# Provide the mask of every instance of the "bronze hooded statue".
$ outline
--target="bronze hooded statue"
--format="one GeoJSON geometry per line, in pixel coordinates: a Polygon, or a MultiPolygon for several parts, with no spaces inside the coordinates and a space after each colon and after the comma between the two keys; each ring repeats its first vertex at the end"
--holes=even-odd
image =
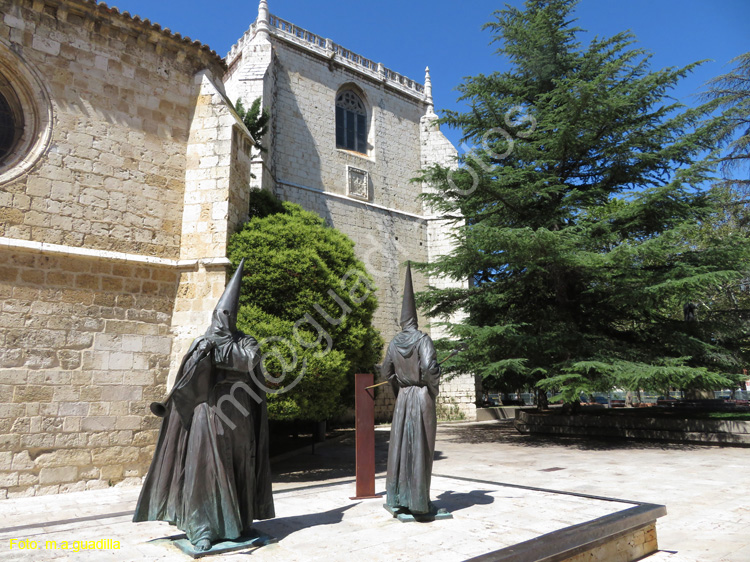
{"type": "Polygon", "coordinates": [[[428,335],[418,330],[417,312],[414,297],[410,265],[407,266],[400,325],[402,329],[389,344],[382,367],[382,375],[391,383],[396,399],[391,428],[387,466],[386,488],[387,492],[386,507],[393,513],[406,510],[412,514],[426,514],[434,511],[429,499],[429,494],[436,434],[436,408],[435,401],[438,394],[440,372],[433,343],[428,335]]]}
{"type": "Polygon", "coordinates": [[[192,343],[179,368],[174,386],[165,402],[151,404],[152,412],[164,417],[152,463],[146,477],[135,512],[133,521],[162,520],[175,525],[184,532],[196,550],[208,550],[214,542],[253,536],[252,521],[274,517],[268,447],[268,425],[265,394],[258,384],[259,347],[255,339],[240,332],[236,326],[241,281],[244,265],[244,259],[227,286],[213,313],[211,327],[192,343]]]}

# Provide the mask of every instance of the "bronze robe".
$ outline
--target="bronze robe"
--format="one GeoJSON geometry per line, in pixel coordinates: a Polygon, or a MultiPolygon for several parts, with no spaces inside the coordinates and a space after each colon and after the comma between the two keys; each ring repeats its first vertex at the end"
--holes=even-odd
{"type": "Polygon", "coordinates": [[[430,511],[429,494],[436,435],[436,410],[435,401],[438,391],[440,372],[433,343],[429,336],[414,328],[408,328],[395,336],[388,348],[382,367],[382,375],[390,381],[396,398],[391,428],[387,466],[387,505],[391,507],[403,507],[414,513],[426,513],[430,511]]]}
{"type": "Polygon", "coordinates": [[[247,369],[259,349],[253,338],[239,334],[230,335],[223,332],[200,337],[194,342],[182,362],[173,391],[168,401],[153,460],[145,480],[135,512],[134,521],[163,520],[175,525],[186,533],[192,544],[206,538],[212,543],[252,535],[252,520],[274,518],[268,446],[268,425],[265,394],[253,381],[247,369]],[[224,422],[214,409],[221,397],[227,395],[238,380],[244,383],[250,391],[237,388],[233,394],[235,402],[226,399],[220,404],[224,422]]]}

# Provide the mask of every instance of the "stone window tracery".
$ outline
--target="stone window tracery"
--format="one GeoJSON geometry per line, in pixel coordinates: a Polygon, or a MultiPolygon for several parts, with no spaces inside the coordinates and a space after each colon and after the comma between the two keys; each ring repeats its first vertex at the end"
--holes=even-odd
{"type": "Polygon", "coordinates": [[[338,95],[336,99],[336,147],[367,154],[367,115],[365,106],[360,97],[353,90],[345,90],[338,95]]]}
{"type": "Polygon", "coordinates": [[[12,152],[18,140],[23,132],[23,116],[19,109],[19,103],[8,80],[0,74],[0,164],[5,161],[6,157],[12,152]]]}
{"type": "Polygon", "coordinates": [[[0,37],[0,186],[28,172],[46,152],[50,144],[53,119],[52,106],[49,95],[39,72],[30,64],[20,56],[0,37]]]}

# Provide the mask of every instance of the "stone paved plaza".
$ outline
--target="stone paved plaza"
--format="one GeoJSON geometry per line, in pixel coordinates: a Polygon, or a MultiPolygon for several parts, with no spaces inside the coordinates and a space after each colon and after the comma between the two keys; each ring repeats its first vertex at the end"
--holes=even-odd
{"type": "MultiPolygon", "coordinates": [[[[554,440],[519,435],[508,422],[444,424],[439,426],[432,495],[438,505],[452,510],[455,519],[426,523],[400,523],[390,518],[378,500],[352,501],[354,452],[352,437],[317,446],[313,456],[309,447],[274,463],[274,485],[277,519],[258,523],[257,528],[280,539],[275,545],[209,558],[213,560],[240,560],[249,555],[255,560],[463,560],[561,528],[618,511],[631,504],[532,489],[536,488],[667,505],[668,514],[656,521],[660,552],[648,558],[650,562],[709,562],[750,560],[750,512],[744,494],[750,484],[747,449],[657,443],[574,439],[554,440]]],[[[158,539],[180,533],[165,523],[130,523],[130,518],[139,490],[130,486],[102,490],[0,501],[0,560],[190,560],[173,547],[158,539]],[[86,541],[105,539],[119,540],[120,550],[69,552],[44,548],[46,541],[86,541]],[[9,550],[10,539],[38,540],[39,549],[32,551],[9,550]]],[[[383,469],[387,450],[387,427],[377,430],[378,492],[384,489],[383,469]]]]}

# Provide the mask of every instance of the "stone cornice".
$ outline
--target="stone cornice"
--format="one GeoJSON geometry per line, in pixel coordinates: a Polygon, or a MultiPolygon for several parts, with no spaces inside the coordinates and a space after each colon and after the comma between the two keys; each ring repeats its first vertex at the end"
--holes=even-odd
{"type": "Polygon", "coordinates": [[[84,248],[4,237],[0,237],[0,250],[28,252],[114,261],[125,262],[136,264],[186,269],[196,268],[199,264],[205,267],[223,267],[229,265],[230,261],[225,257],[212,257],[196,259],[183,260],[164,258],[113,251],[84,248]]]}
{"type": "Polygon", "coordinates": [[[54,17],[59,20],[66,21],[70,15],[81,17],[97,25],[106,26],[117,32],[123,32],[130,35],[135,35],[141,40],[154,44],[175,55],[194,59],[203,66],[214,67],[214,70],[221,70],[220,75],[226,68],[224,60],[206,45],[198,41],[181,35],[137,15],[132,15],[126,11],[121,12],[118,8],[108,6],[103,2],[95,0],[30,0],[34,11],[43,12],[51,8],[55,10],[54,17]]]}
{"type": "Polygon", "coordinates": [[[426,222],[431,221],[444,220],[444,217],[436,216],[426,216],[408,212],[393,208],[388,207],[367,201],[353,198],[349,196],[320,189],[294,183],[281,179],[277,179],[274,181],[278,184],[311,192],[317,193],[323,196],[332,198],[352,204],[352,205],[375,209],[399,215],[426,222]]]}

